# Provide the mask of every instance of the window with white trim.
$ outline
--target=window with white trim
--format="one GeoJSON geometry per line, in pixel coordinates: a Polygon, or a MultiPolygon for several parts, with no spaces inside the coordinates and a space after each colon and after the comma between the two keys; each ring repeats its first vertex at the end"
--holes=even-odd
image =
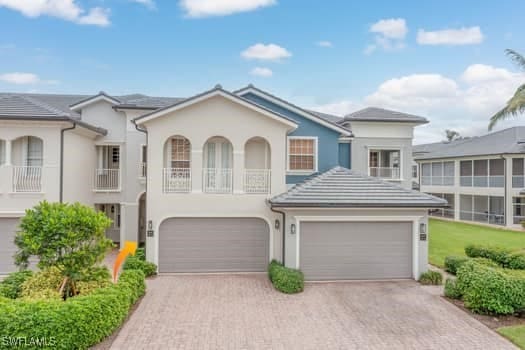
{"type": "Polygon", "coordinates": [[[179,168],[186,169],[190,168],[190,144],[189,140],[183,137],[175,137],[171,139],[171,168],[179,168]]]}
{"type": "Polygon", "coordinates": [[[316,140],[313,138],[289,138],[288,143],[288,170],[292,172],[311,172],[316,171],[317,153],[317,149],[316,140]]]}

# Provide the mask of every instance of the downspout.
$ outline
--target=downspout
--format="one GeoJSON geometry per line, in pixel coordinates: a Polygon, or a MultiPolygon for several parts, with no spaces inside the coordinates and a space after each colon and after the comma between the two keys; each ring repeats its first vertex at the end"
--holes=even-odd
{"type": "MultiPolygon", "coordinates": [[[[501,156],[501,160],[502,158],[504,162],[503,167],[504,165],[504,225],[507,226],[508,216],[511,213],[508,213],[507,208],[507,191],[508,187],[507,178],[507,160],[502,154],[501,156]]],[[[513,205],[511,205],[511,209],[513,210],[513,205]]]]}
{"type": "Polygon", "coordinates": [[[270,205],[270,210],[273,212],[278,213],[282,215],[282,264],[285,265],[285,244],[286,224],[286,216],[284,212],[282,211],[276,210],[270,205]]]}
{"type": "Polygon", "coordinates": [[[68,128],[61,129],[60,146],[60,163],[59,184],[59,202],[62,203],[63,201],[63,191],[64,165],[64,135],[65,131],[76,129],[77,124],[75,123],[77,122],[72,122],[72,126],[68,128]]]}

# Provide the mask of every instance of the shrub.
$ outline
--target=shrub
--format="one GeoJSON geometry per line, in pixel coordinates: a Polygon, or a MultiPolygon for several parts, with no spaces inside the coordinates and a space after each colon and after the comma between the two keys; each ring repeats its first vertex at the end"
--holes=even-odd
{"type": "Polygon", "coordinates": [[[480,257],[489,259],[497,263],[503,267],[513,269],[525,270],[525,253],[521,252],[513,252],[507,249],[497,247],[477,245],[470,245],[465,248],[466,254],[470,257],[476,258],[480,257]]]}
{"type": "Polygon", "coordinates": [[[460,266],[468,260],[468,257],[460,256],[447,256],[444,262],[445,270],[450,273],[455,275],[460,266]]]}
{"type": "Polygon", "coordinates": [[[28,267],[30,256],[36,256],[38,260],[38,267],[43,270],[52,266],[60,268],[62,276],[66,278],[63,287],[65,297],[74,295],[75,283],[81,276],[81,272],[90,268],[101,261],[113,244],[105,235],[105,229],[112,223],[103,213],[97,212],[92,208],[78,203],[73,204],[59,203],[50,203],[43,201],[33,208],[27,210],[25,215],[20,222],[20,230],[15,237],[15,243],[18,248],[15,258],[15,263],[22,268],[28,267]]]}
{"type": "MultiPolygon", "coordinates": [[[[145,291],[144,275],[142,271],[130,270],[122,272],[118,283],[96,291],[89,295],[70,298],[65,301],[45,300],[11,300],[7,301],[0,299],[0,327],[3,336],[10,338],[23,337],[29,338],[33,337],[44,338],[54,343],[54,348],[61,349],[86,349],[102,340],[113,332],[125,319],[132,305],[145,291]]],[[[23,347],[29,349],[38,349],[42,348],[36,345],[23,347]]]]}
{"type": "Polygon", "coordinates": [[[468,261],[457,271],[457,287],[465,302],[465,306],[477,313],[502,314],[511,314],[521,311],[525,308],[525,272],[514,270],[505,269],[498,267],[487,266],[475,261],[468,261]]]}
{"type": "Polygon", "coordinates": [[[0,282],[0,295],[6,298],[15,299],[19,297],[22,290],[21,286],[28,278],[32,276],[32,271],[25,271],[13,272],[7,276],[4,280],[0,282]]]}
{"type": "Polygon", "coordinates": [[[136,256],[128,256],[126,259],[125,264],[124,262],[123,270],[142,270],[144,273],[146,277],[148,277],[156,274],[157,272],[157,266],[153,263],[143,260],[140,258],[136,256]]]}
{"type": "Polygon", "coordinates": [[[299,270],[289,268],[285,267],[281,264],[274,260],[269,265],[268,271],[270,279],[276,289],[284,293],[291,294],[301,292],[304,290],[304,277],[303,273],[299,270]]]}
{"type": "Polygon", "coordinates": [[[444,294],[447,297],[454,299],[460,299],[462,295],[461,292],[458,287],[457,284],[456,280],[450,278],[445,281],[444,294]]]}
{"type": "Polygon", "coordinates": [[[143,261],[146,261],[145,248],[137,248],[136,252],[135,253],[135,257],[143,261]]]}
{"type": "Polygon", "coordinates": [[[50,267],[35,273],[22,284],[21,289],[20,297],[26,299],[54,299],[61,300],[61,295],[59,291],[64,279],[59,268],[57,267],[50,267]]]}
{"type": "Polygon", "coordinates": [[[419,282],[424,285],[441,285],[442,283],[442,276],[440,272],[436,271],[429,271],[425,272],[420,275],[419,282]]]}

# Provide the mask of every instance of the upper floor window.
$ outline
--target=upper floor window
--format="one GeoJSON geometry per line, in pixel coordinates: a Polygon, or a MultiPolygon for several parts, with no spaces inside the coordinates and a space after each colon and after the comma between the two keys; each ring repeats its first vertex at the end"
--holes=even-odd
{"type": "Polygon", "coordinates": [[[313,172],[317,171],[317,139],[310,137],[292,137],[288,139],[288,170],[291,172],[313,172]]]}
{"type": "Polygon", "coordinates": [[[400,171],[401,165],[401,161],[400,150],[376,149],[371,149],[369,152],[369,172],[370,176],[391,179],[399,179],[401,175],[400,171]]]}
{"type": "Polygon", "coordinates": [[[186,169],[190,168],[190,144],[189,140],[183,137],[175,137],[171,139],[171,153],[170,164],[171,168],[179,168],[186,169]]]}
{"type": "Polygon", "coordinates": [[[446,186],[453,186],[455,182],[455,163],[452,161],[448,161],[446,162],[437,162],[423,163],[421,166],[421,185],[446,186]]]}
{"type": "Polygon", "coordinates": [[[412,168],[412,178],[417,178],[418,176],[418,167],[417,165],[413,165],[412,168]]]}
{"type": "Polygon", "coordinates": [[[466,160],[460,162],[460,185],[466,187],[504,187],[504,159],[479,159],[477,160],[466,160]]]}

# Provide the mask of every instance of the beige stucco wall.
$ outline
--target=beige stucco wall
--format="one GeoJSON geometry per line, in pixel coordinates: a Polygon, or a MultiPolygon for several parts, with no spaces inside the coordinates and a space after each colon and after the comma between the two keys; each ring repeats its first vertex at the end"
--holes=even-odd
{"type": "Polygon", "coordinates": [[[268,222],[271,232],[270,242],[273,248],[270,252],[270,258],[279,257],[280,252],[279,233],[274,228],[274,219],[281,218],[279,214],[271,212],[266,202],[267,198],[286,191],[285,176],[286,144],[286,135],[290,127],[282,123],[220,96],[216,96],[206,100],[144,123],[148,131],[148,152],[147,219],[151,220],[156,236],[147,238],[147,258],[157,263],[158,241],[158,227],[164,219],[175,216],[182,217],[260,217],[268,222]],[[202,192],[203,149],[207,140],[215,135],[227,138],[233,145],[233,194],[208,194],[202,192]],[[188,138],[191,143],[191,155],[192,189],[191,193],[174,194],[162,192],[162,174],[165,142],[170,136],[180,135],[188,138]],[[243,194],[242,189],[242,177],[245,161],[245,144],[251,137],[262,137],[269,143],[271,155],[271,195],[252,194],[243,194]]]}

